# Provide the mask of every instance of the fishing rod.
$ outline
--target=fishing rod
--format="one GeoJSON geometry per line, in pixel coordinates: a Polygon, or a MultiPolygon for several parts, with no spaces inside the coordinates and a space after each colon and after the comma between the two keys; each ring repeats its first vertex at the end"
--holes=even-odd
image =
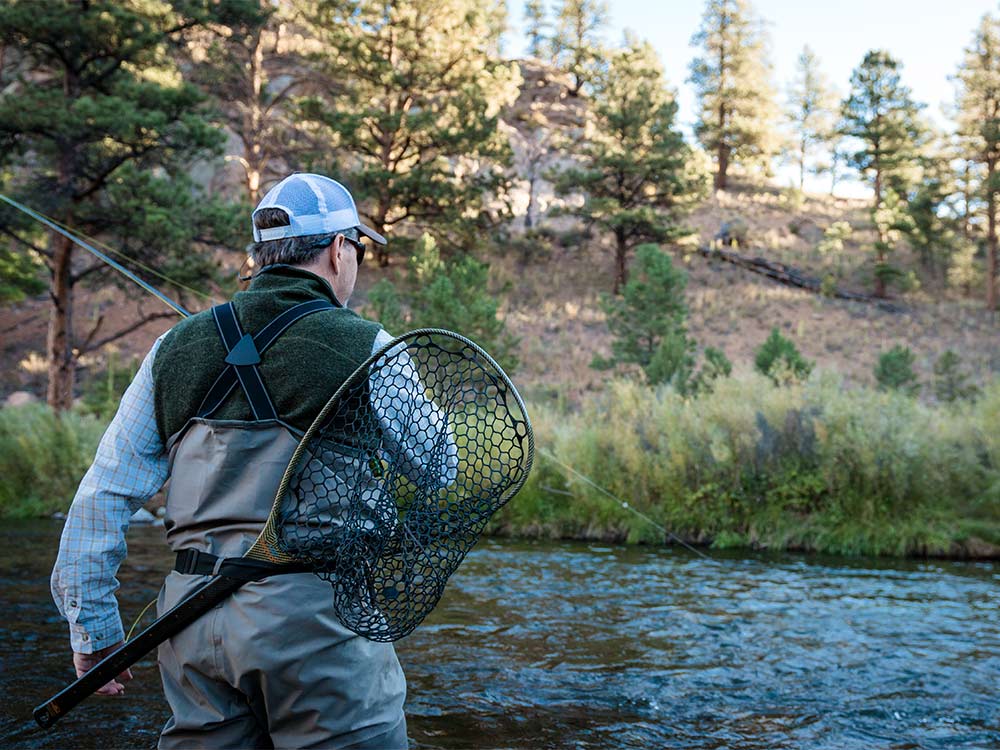
{"type": "Polygon", "coordinates": [[[156,297],[173,310],[183,317],[190,317],[191,313],[179,304],[142,279],[124,266],[112,258],[34,210],[0,193],[0,200],[34,219],[88,251],[145,290],[156,297]]]}

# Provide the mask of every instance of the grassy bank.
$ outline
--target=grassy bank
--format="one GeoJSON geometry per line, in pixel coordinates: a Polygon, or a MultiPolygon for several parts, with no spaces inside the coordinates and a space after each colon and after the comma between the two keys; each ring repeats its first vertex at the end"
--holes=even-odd
{"type": "Polygon", "coordinates": [[[30,518],[67,510],[80,480],[90,465],[106,423],[93,416],[75,412],[56,417],[49,408],[41,404],[30,404],[25,406],[0,408],[0,518],[30,518]]]}
{"type": "Polygon", "coordinates": [[[494,532],[520,535],[660,542],[663,534],[569,472],[560,462],[577,470],[681,537],[722,547],[747,546],[854,554],[903,555],[994,555],[1000,545],[1000,383],[993,383],[978,402],[951,408],[927,406],[905,396],[864,389],[844,390],[834,376],[815,377],[804,385],[778,388],[762,377],[746,375],[721,381],[713,393],[688,401],[671,392],[619,381],[576,414],[541,408],[532,412],[541,454],[527,485],[496,521],[494,532]]]}
{"type": "MultiPolygon", "coordinates": [[[[898,394],[864,389],[845,390],[834,376],[813,377],[807,384],[778,388],[762,377],[743,375],[720,381],[713,393],[686,400],[669,389],[654,389],[625,381],[611,382],[605,393],[574,412],[542,407],[531,409],[540,453],[526,487],[490,526],[494,534],[661,543],[661,532],[567,470],[568,465],[683,538],[722,547],[749,546],[852,554],[980,556],[1000,552],[1000,380],[986,389],[977,403],[935,408],[898,394]]],[[[42,405],[0,409],[0,517],[32,517],[65,510],[94,453],[105,423],[98,418],[72,413],[57,419],[42,405]]]]}

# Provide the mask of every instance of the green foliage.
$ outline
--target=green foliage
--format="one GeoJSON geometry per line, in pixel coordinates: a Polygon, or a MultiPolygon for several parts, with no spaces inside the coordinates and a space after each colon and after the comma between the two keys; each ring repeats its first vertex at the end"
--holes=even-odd
{"type": "Polygon", "coordinates": [[[934,375],[934,390],[935,396],[939,402],[951,404],[963,400],[974,400],[979,396],[980,390],[977,386],[969,382],[969,374],[961,371],[961,361],[959,356],[951,350],[946,350],[936,361],[933,369],[934,375]]]}
{"type": "Polygon", "coordinates": [[[395,335],[417,328],[436,327],[452,330],[468,337],[480,344],[510,373],[518,364],[516,353],[519,341],[506,330],[505,321],[498,316],[498,304],[488,290],[489,266],[465,255],[448,263],[442,258],[435,239],[425,232],[418,240],[411,261],[408,281],[402,291],[386,279],[372,287],[369,297],[373,317],[395,335]]]}
{"type": "Polygon", "coordinates": [[[963,243],[961,232],[961,221],[952,208],[957,189],[955,174],[952,167],[955,156],[954,149],[947,145],[942,137],[933,147],[929,146],[919,158],[920,178],[908,198],[906,207],[907,221],[902,227],[910,245],[916,252],[924,269],[936,274],[942,274],[946,260],[958,251],[963,243]]]}
{"type": "Polygon", "coordinates": [[[686,274],[674,266],[669,256],[656,245],[646,244],[637,248],[634,273],[623,289],[620,297],[605,295],[602,304],[612,336],[612,358],[609,365],[634,364],[642,368],[650,379],[669,378],[680,369],[691,348],[688,342],[685,325],[687,309],[684,297],[686,274]]]}
{"type": "MultiPolygon", "coordinates": [[[[890,187],[899,192],[904,192],[908,183],[907,172],[915,165],[922,129],[918,121],[918,113],[922,106],[912,100],[910,89],[902,84],[900,73],[901,64],[887,52],[879,49],[867,52],[862,62],[852,73],[850,94],[841,105],[842,122],[841,129],[844,134],[854,139],[856,149],[848,156],[849,164],[879,189],[890,187]]],[[[876,195],[876,203],[882,198],[876,195]]]]}
{"type": "Polygon", "coordinates": [[[909,348],[902,345],[896,345],[891,349],[880,354],[874,372],[876,380],[880,388],[884,390],[897,390],[913,396],[917,395],[921,389],[914,368],[915,356],[909,348]]]}
{"type": "Polygon", "coordinates": [[[774,383],[779,385],[803,381],[807,379],[813,368],[814,363],[803,358],[792,341],[781,335],[777,327],[773,327],[768,338],[755,353],[755,369],[760,373],[769,377],[774,383]]]}
{"type": "Polygon", "coordinates": [[[716,160],[715,188],[726,189],[728,169],[731,163],[747,165],[764,164],[777,149],[776,119],[778,111],[771,82],[771,66],[766,56],[767,42],[746,0],[708,0],[699,31],[692,37],[692,45],[700,47],[702,53],[691,62],[689,80],[695,88],[699,110],[694,132],[701,144],[716,160]]]}
{"type": "Polygon", "coordinates": [[[614,237],[616,258],[615,293],[627,279],[627,255],[632,248],[642,243],[670,241],[690,233],[677,225],[678,218],[706,193],[706,179],[691,158],[692,154],[676,125],[677,104],[666,88],[661,64],[649,44],[627,39],[627,46],[612,54],[607,70],[594,82],[586,140],[572,149],[577,166],[552,175],[558,195],[584,194],[584,204],[570,212],[614,237]]]}
{"type": "Polygon", "coordinates": [[[978,287],[982,282],[984,275],[981,266],[976,257],[978,249],[975,243],[969,242],[960,242],[952,254],[947,273],[948,282],[952,286],[962,290],[965,294],[969,294],[973,287],[978,287]]]}
{"type": "MultiPolygon", "coordinates": [[[[516,98],[521,76],[515,64],[499,62],[495,52],[498,5],[471,0],[407,0],[387,4],[373,0],[321,0],[306,7],[302,19],[317,43],[310,66],[316,93],[298,100],[301,122],[318,146],[309,161],[316,169],[339,173],[351,188],[370,224],[383,234],[409,226],[432,227],[442,241],[454,234],[465,237],[476,224],[490,219],[483,202],[504,190],[509,147],[499,128],[499,109],[516,98]]],[[[387,262],[386,249],[378,248],[380,261],[387,262]]]]}
{"type": "Polygon", "coordinates": [[[987,389],[975,408],[934,409],[898,392],[844,388],[839,380],[823,376],[788,388],[775,388],[759,374],[718,380],[713,392],[690,398],[668,388],[653,388],[632,382],[612,381],[606,393],[569,412],[536,406],[531,409],[538,447],[537,463],[524,489],[500,514],[493,529],[533,535],[663,542],[662,534],[547,456],[582,472],[650,518],[688,540],[773,549],[789,548],[851,554],[948,554],[971,534],[997,545],[1000,541],[1000,435],[995,427],[1000,416],[1000,380],[987,389]]]}
{"type": "MultiPolygon", "coordinates": [[[[4,50],[4,65],[0,73],[0,166],[10,167],[1,189],[85,235],[96,235],[132,258],[186,283],[202,283],[215,262],[203,246],[216,244],[221,204],[202,195],[190,178],[191,166],[220,154],[226,137],[212,122],[204,96],[182,77],[199,37],[210,30],[220,34],[256,15],[260,4],[244,0],[221,3],[86,2],[76,3],[39,3],[32,0],[8,0],[0,5],[0,49],[4,50]]],[[[75,338],[72,326],[72,288],[77,282],[105,283],[111,274],[89,257],[85,264],[73,261],[82,252],[56,235],[45,235],[47,262],[52,279],[68,279],[68,284],[52,284],[52,331],[70,353],[70,367],[53,368],[57,382],[49,384],[53,404],[65,409],[70,403],[75,359],[88,348],[114,337],[108,332],[94,342],[75,338]]],[[[21,219],[3,219],[5,226],[17,228],[21,219]]],[[[135,297],[145,294],[130,284],[126,293],[135,297]]]]}
{"type": "Polygon", "coordinates": [[[668,332],[662,339],[657,346],[644,370],[649,383],[655,385],[670,385],[682,392],[686,392],[688,384],[692,377],[695,362],[693,355],[695,344],[682,328],[668,332]]]}
{"type": "Polygon", "coordinates": [[[10,249],[6,247],[0,247],[0,303],[18,302],[29,296],[38,294],[45,290],[47,284],[41,277],[44,266],[40,259],[31,252],[25,253],[10,249]]]}
{"type": "Polygon", "coordinates": [[[713,347],[706,347],[704,354],[704,361],[701,368],[692,381],[692,391],[696,393],[704,393],[709,392],[714,388],[716,380],[727,378],[732,374],[732,364],[722,351],[713,347]]]}
{"type": "Polygon", "coordinates": [[[525,34],[527,41],[526,51],[528,55],[537,58],[542,58],[548,47],[550,40],[547,33],[549,25],[546,18],[545,7],[542,0],[525,0],[523,8],[523,15],[526,27],[525,34]]]}
{"type": "Polygon", "coordinates": [[[42,404],[31,404],[25,406],[0,408],[0,477],[0,516],[8,518],[23,518],[49,515],[57,511],[66,511],[80,481],[91,463],[106,422],[89,415],[73,411],[57,414],[42,404]]]}
{"type": "Polygon", "coordinates": [[[845,246],[845,242],[853,234],[853,229],[850,223],[846,221],[835,221],[824,230],[824,237],[817,246],[817,250],[824,255],[834,255],[843,252],[845,246]]]}
{"type": "Polygon", "coordinates": [[[646,244],[636,250],[636,269],[619,298],[605,294],[601,304],[607,316],[608,326],[613,337],[611,359],[595,357],[591,366],[597,369],[610,369],[619,365],[638,365],[645,374],[647,382],[654,385],[668,385],[683,394],[710,390],[716,378],[730,375],[732,365],[721,351],[710,347],[705,350],[705,362],[696,373],[695,342],[688,336],[686,325],[688,312],[684,297],[687,276],[682,270],[675,268],[669,256],[656,245],[646,244]]]}
{"type": "Polygon", "coordinates": [[[117,353],[113,350],[109,353],[104,370],[91,375],[84,384],[82,396],[82,411],[108,422],[116,412],[124,392],[138,371],[140,362],[136,357],[127,362],[119,363],[117,353]]]}
{"type": "Polygon", "coordinates": [[[877,281],[876,294],[882,296],[889,285],[894,283],[905,284],[906,273],[891,261],[891,256],[903,234],[912,230],[913,225],[905,203],[895,191],[890,189],[885,191],[883,200],[874,207],[872,216],[876,229],[876,239],[873,245],[874,255],[874,264],[873,273],[877,281]]]}

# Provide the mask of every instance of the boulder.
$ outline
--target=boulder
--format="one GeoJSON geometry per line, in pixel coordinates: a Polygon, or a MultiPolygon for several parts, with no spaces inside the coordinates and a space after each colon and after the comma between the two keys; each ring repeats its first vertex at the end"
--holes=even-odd
{"type": "Polygon", "coordinates": [[[8,395],[3,404],[6,407],[17,407],[32,403],[35,403],[39,401],[38,397],[34,394],[27,391],[15,391],[8,395]]]}

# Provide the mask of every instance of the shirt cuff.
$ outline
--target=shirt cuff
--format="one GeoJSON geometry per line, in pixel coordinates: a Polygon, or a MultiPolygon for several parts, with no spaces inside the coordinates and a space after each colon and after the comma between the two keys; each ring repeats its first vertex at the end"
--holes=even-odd
{"type": "Polygon", "coordinates": [[[96,623],[88,627],[77,623],[69,623],[71,647],[74,652],[84,654],[90,654],[94,652],[111,646],[124,640],[124,633],[120,618],[116,617],[101,623],[96,623]]]}

